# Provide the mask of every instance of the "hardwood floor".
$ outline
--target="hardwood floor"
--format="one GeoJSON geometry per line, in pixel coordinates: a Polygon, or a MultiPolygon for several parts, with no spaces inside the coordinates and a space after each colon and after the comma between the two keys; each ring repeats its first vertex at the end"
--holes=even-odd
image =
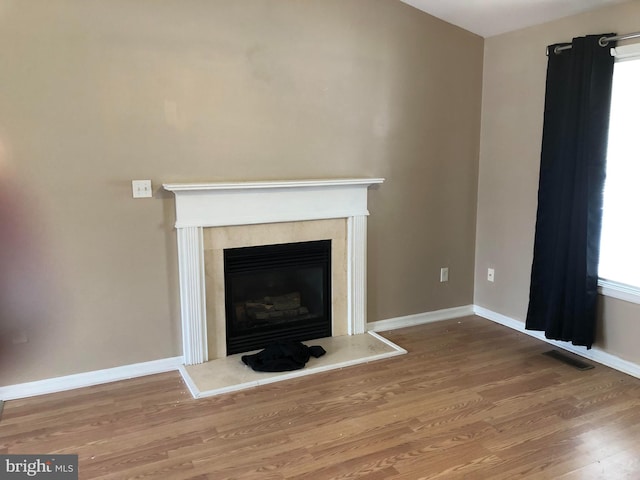
{"type": "Polygon", "coordinates": [[[384,333],[387,338],[410,351],[404,356],[205,399],[192,400],[178,373],[170,373],[33,398],[6,402],[0,426],[0,453],[78,453],[81,479],[119,479],[138,478],[200,480],[241,479],[433,479],[636,479],[640,478],[640,380],[599,365],[593,370],[580,371],[541,354],[552,347],[532,338],[475,316],[384,333]]]}

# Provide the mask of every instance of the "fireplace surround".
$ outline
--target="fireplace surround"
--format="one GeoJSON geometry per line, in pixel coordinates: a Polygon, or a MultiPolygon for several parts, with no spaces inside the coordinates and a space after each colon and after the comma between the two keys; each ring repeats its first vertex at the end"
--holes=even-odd
{"type": "MultiPolygon", "coordinates": [[[[226,352],[210,352],[212,345],[220,345],[219,333],[207,332],[213,326],[207,318],[208,312],[224,309],[219,300],[208,308],[207,303],[212,301],[206,290],[221,290],[219,278],[208,281],[209,273],[205,273],[205,246],[208,252],[215,251],[217,239],[226,238],[229,231],[235,232],[236,244],[243,238],[247,244],[263,244],[251,232],[258,228],[269,236],[281,237],[288,232],[298,232],[298,236],[309,236],[307,227],[301,234],[298,229],[303,226],[320,230],[310,239],[317,240],[331,238],[321,230],[326,225],[331,229],[344,231],[342,251],[343,262],[337,268],[344,271],[344,292],[335,292],[336,282],[332,282],[334,290],[331,297],[345,297],[344,313],[333,311],[333,335],[365,333],[366,324],[366,241],[367,191],[370,186],[383,183],[383,178],[351,178],[341,179],[203,183],[186,183],[164,184],[163,188],[175,194],[182,333],[184,361],[186,365],[193,365],[224,356],[226,352]]],[[[285,243],[293,239],[271,243],[285,243]]]]}

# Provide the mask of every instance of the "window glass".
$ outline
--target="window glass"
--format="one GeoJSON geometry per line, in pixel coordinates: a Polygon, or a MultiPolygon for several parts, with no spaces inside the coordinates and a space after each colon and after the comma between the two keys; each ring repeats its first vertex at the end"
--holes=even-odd
{"type": "Polygon", "coordinates": [[[604,194],[604,207],[599,270],[599,276],[604,279],[633,286],[640,288],[640,124],[640,57],[615,63],[607,161],[607,175],[604,194]]]}

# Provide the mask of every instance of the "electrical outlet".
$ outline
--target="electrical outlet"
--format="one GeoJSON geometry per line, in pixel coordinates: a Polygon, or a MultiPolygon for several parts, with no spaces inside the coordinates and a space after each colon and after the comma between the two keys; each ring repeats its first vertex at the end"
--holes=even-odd
{"type": "Polygon", "coordinates": [[[440,282],[448,282],[449,271],[448,267],[442,267],[440,271],[440,282]]]}
{"type": "Polygon", "coordinates": [[[488,268],[487,273],[487,280],[490,282],[494,282],[495,271],[494,268],[488,268]]]}
{"type": "Polygon", "coordinates": [[[151,180],[132,180],[132,188],[133,198],[152,198],[152,189],[151,180]]]}

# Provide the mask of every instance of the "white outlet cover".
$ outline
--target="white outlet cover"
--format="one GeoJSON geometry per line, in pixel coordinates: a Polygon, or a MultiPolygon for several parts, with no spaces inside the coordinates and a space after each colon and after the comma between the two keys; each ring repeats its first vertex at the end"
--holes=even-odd
{"type": "Polygon", "coordinates": [[[487,275],[487,280],[490,282],[494,282],[495,276],[495,270],[492,268],[488,268],[487,275]]]}
{"type": "Polygon", "coordinates": [[[448,267],[442,267],[440,273],[440,282],[448,282],[449,271],[448,267]]]}

